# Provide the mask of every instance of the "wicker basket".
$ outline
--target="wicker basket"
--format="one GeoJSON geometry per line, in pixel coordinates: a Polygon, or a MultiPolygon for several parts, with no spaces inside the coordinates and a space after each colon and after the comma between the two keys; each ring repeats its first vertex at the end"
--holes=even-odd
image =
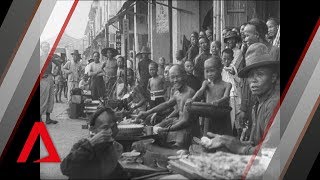
{"type": "Polygon", "coordinates": [[[118,129],[119,129],[118,135],[125,136],[141,135],[143,131],[144,127],[143,125],[137,124],[124,124],[122,125],[118,125],[118,129]]]}

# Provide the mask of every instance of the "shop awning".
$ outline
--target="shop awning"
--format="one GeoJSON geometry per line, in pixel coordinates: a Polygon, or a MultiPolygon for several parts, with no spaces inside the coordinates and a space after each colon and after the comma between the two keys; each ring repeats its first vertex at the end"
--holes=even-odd
{"type": "Polygon", "coordinates": [[[107,25],[108,26],[109,26],[115,23],[116,22],[120,21],[121,18],[119,18],[127,14],[128,11],[132,9],[131,8],[135,5],[136,0],[127,0],[123,5],[116,15],[110,19],[108,20],[107,25]]]}

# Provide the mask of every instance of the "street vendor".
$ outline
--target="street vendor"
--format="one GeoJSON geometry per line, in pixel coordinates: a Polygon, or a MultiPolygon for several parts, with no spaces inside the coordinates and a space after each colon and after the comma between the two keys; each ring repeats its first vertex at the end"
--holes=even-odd
{"type": "Polygon", "coordinates": [[[115,93],[117,77],[117,69],[118,69],[117,65],[117,61],[114,57],[118,54],[118,51],[116,49],[112,48],[108,47],[110,48],[106,48],[102,49],[101,54],[106,57],[106,60],[103,65],[103,68],[105,72],[105,76],[106,90],[107,97],[115,98],[115,93]]]}
{"type": "Polygon", "coordinates": [[[90,121],[90,131],[94,133],[93,137],[86,139],[82,139],[75,144],[73,146],[70,153],[64,158],[60,166],[62,173],[72,179],[122,179],[127,178],[126,173],[118,162],[118,158],[119,158],[122,152],[122,146],[114,140],[114,139],[118,132],[116,121],[115,113],[109,108],[102,108],[96,112],[93,116],[90,121]]]}
{"type": "MultiPolygon", "coordinates": [[[[246,66],[237,74],[241,78],[247,78],[252,95],[256,96],[257,100],[252,109],[252,119],[253,123],[251,132],[249,142],[243,142],[233,137],[225,135],[219,135],[208,133],[208,136],[213,138],[214,141],[212,141],[206,145],[208,149],[213,148],[219,144],[225,147],[233,153],[240,154],[253,154],[261,140],[271,120],[272,115],[279,101],[280,94],[277,88],[275,88],[278,76],[278,71],[279,61],[273,58],[268,52],[268,47],[261,43],[256,43],[249,46],[246,55],[246,66]]],[[[277,146],[280,140],[279,127],[279,122],[275,121],[270,127],[271,132],[267,134],[264,140],[264,147],[273,148],[277,146]]]]}
{"type": "Polygon", "coordinates": [[[172,97],[167,101],[147,111],[142,111],[138,114],[137,119],[145,119],[147,116],[156,112],[160,112],[175,106],[175,110],[165,119],[154,127],[157,131],[161,140],[157,143],[162,146],[170,148],[179,149],[188,148],[191,142],[192,136],[197,136],[199,130],[197,121],[187,121],[193,118],[187,119],[183,118],[183,112],[185,103],[187,99],[192,98],[195,93],[195,91],[191,88],[185,84],[185,71],[183,66],[175,65],[169,70],[170,80],[173,84],[175,91],[172,97]]]}

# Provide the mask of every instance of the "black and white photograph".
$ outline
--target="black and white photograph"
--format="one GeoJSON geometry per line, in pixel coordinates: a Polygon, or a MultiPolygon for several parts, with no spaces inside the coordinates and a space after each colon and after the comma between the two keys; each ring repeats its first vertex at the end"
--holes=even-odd
{"type": "MultiPolygon", "coordinates": [[[[62,163],[40,163],[40,179],[230,179],[277,179],[280,175],[280,159],[275,154],[280,141],[280,115],[275,115],[279,108],[280,94],[280,1],[254,0],[107,0],[79,1],[65,28],[64,23],[74,1],[58,0],[40,37],[40,68],[46,67],[40,81],[40,111],[41,121],[45,124],[62,163]],[[64,28],[64,32],[60,38],[59,31],[64,28]],[[55,52],[49,51],[54,47],[55,52]]],[[[41,140],[40,147],[40,157],[48,156],[46,146],[41,140]]]]}

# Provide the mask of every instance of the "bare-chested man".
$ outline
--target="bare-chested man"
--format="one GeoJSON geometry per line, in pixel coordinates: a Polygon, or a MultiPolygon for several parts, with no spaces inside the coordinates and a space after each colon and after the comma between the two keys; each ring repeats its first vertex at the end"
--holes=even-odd
{"type": "Polygon", "coordinates": [[[173,84],[173,88],[176,90],[170,100],[163,103],[147,111],[141,111],[136,119],[143,119],[147,117],[147,116],[156,112],[160,112],[175,106],[175,110],[165,119],[154,127],[160,135],[161,140],[159,141],[160,145],[172,148],[188,148],[191,142],[192,136],[198,136],[197,130],[198,132],[199,130],[197,121],[188,121],[193,118],[188,119],[184,118],[183,115],[184,107],[186,100],[194,96],[195,92],[194,90],[185,84],[185,71],[183,67],[179,65],[175,65],[169,70],[170,80],[173,84]]]}
{"type": "Polygon", "coordinates": [[[219,57],[213,55],[213,57],[205,61],[204,66],[206,79],[203,83],[201,88],[195,94],[192,99],[188,100],[186,104],[187,108],[184,116],[188,119],[191,114],[197,114],[201,116],[210,117],[205,119],[204,126],[204,135],[206,135],[208,131],[213,132],[219,132],[223,134],[232,134],[230,119],[230,111],[228,111],[230,90],[231,90],[232,85],[222,80],[221,73],[223,66],[219,57]],[[194,102],[198,100],[205,96],[206,103],[194,102]]]}
{"type": "Polygon", "coordinates": [[[112,97],[115,98],[115,92],[117,76],[117,61],[114,57],[118,54],[117,50],[112,48],[106,48],[101,51],[101,54],[106,57],[106,61],[104,63],[103,68],[105,72],[106,93],[108,97],[112,97]]]}
{"type": "Polygon", "coordinates": [[[163,76],[159,76],[157,73],[158,69],[158,67],[157,63],[153,62],[152,61],[149,65],[149,73],[151,76],[151,77],[148,82],[148,89],[150,92],[150,109],[164,102],[165,102],[164,95],[165,97],[165,81],[163,76]]]}

